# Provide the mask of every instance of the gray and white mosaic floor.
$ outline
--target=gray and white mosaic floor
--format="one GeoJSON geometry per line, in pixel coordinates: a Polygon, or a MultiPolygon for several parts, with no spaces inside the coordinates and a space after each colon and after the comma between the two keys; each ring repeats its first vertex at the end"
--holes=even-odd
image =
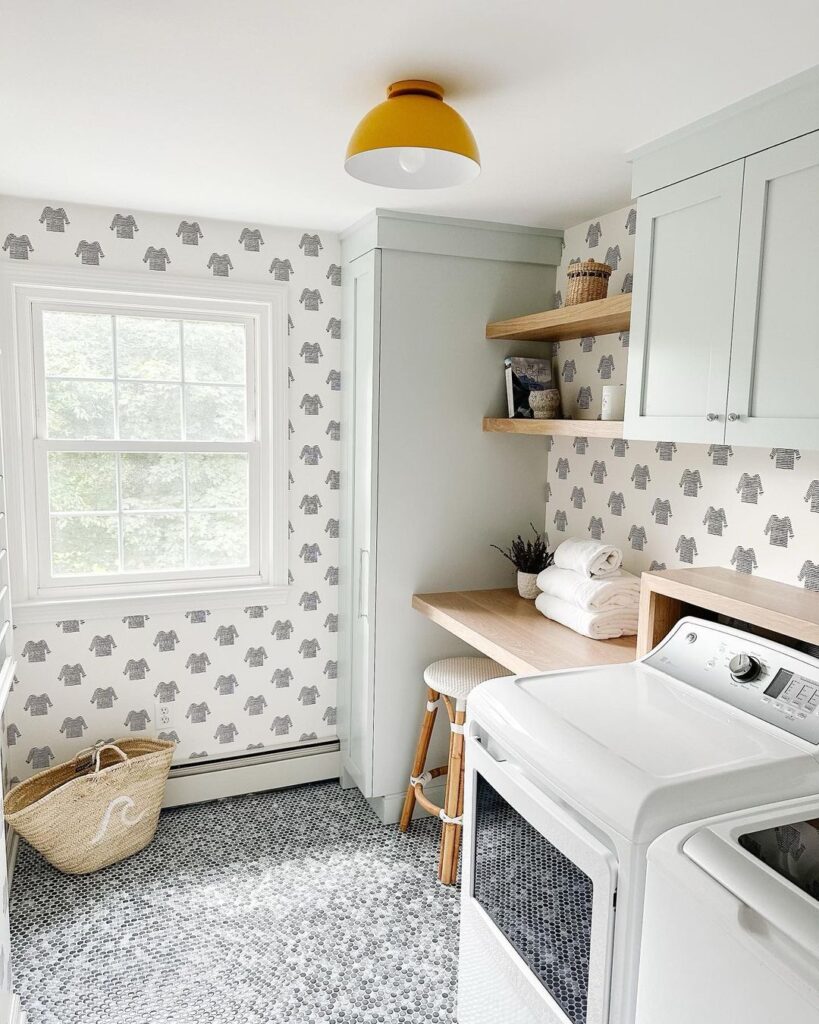
{"type": "Polygon", "coordinates": [[[88,877],[59,875],[25,844],[21,847],[11,897],[14,976],[30,1024],[202,1024],[452,1024],[454,1020],[458,895],[436,881],[438,826],[433,820],[416,821],[407,836],[379,823],[358,792],[325,783],[166,811],[150,848],[125,862],[88,877]]]}

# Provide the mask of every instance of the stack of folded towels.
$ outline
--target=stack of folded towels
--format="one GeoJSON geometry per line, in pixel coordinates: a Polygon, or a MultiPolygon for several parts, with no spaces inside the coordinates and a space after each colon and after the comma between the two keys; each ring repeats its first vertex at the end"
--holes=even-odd
{"type": "Polygon", "coordinates": [[[537,575],[537,585],[541,592],[535,601],[537,609],[547,617],[593,639],[607,639],[637,634],[640,578],[621,568],[622,554],[619,549],[599,542],[568,539],[555,550],[554,564],[537,575]]]}

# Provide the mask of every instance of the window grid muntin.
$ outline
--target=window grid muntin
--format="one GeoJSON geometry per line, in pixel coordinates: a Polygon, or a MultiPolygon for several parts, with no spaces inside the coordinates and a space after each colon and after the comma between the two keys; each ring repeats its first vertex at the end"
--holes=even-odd
{"type": "MultiPolygon", "coordinates": [[[[208,573],[217,568],[243,573],[253,570],[254,550],[252,540],[252,484],[251,475],[254,461],[249,452],[182,451],[178,452],[159,451],[154,454],[181,454],[183,461],[183,507],[160,509],[156,508],[124,509],[122,487],[122,455],[137,454],[126,449],[109,452],[115,456],[116,509],[91,509],[71,511],[52,511],[51,506],[50,477],[50,449],[46,447],[46,473],[50,578],[63,581],[81,578],[76,574],[62,574],[55,571],[53,558],[54,546],[53,524],[55,520],[74,518],[108,518],[117,520],[119,573],[96,573],[90,578],[102,581],[112,581],[122,575],[154,571],[125,568],[125,538],[124,519],[135,516],[150,516],[171,515],[183,517],[184,526],[184,565],[168,568],[169,572],[178,571],[208,573]],[[188,459],[190,455],[218,455],[222,454],[244,456],[246,468],[247,502],[243,507],[218,506],[190,507],[188,459]],[[229,566],[190,566],[190,545],[191,513],[195,515],[206,514],[244,514],[247,526],[247,562],[229,566]]],[[[79,454],[99,454],[96,450],[79,454]]],[[[74,451],[69,448],[60,451],[74,451]]]]}
{"type": "MultiPolygon", "coordinates": [[[[262,519],[256,504],[261,500],[262,468],[257,422],[259,403],[256,390],[259,356],[252,317],[211,311],[124,308],[116,304],[95,304],[45,301],[34,305],[36,450],[40,451],[43,467],[44,501],[38,501],[41,538],[46,542],[40,558],[41,586],[107,585],[152,580],[160,582],[208,578],[220,579],[258,577],[262,570],[262,519]],[[229,508],[190,509],[187,458],[183,478],[185,510],[173,509],[173,514],[185,513],[185,568],[168,570],[124,570],[124,518],[132,513],[122,510],[120,455],[132,452],[154,452],[158,454],[234,454],[247,456],[247,504],[243,509],[229,508]],[[89,511],[88,515],[117,516],[119,573],[102,573],[91,575],[56,575],[53,570],[52,520],[72,513],[51,513],[48,474],[48,455],[51,451],[116,453],[117,513],[89,511]],[[184,439],[188,420],[182,419],[182,439],[124,439],[120,438],[118,383],[174,384],[181,388],[181,403],[186,417],[187,387],[214,387],[239,389],[244,391],[245,433],[244,440],[210,441],[184,439]],[[51,311],[99,314],[111,316],[113,377],[47,374],[42,313],[51,311]],[[114,393],[114,438],[48,438],[47,381],[111,382],[114,393]],[[120,377],[118,373],[116,326],[118,316],[173,320],[178,324],[180,352],[180,379],[120,377]],[[184,380],[184,321],[240,324],[244,333],[244,382],[184,380]],[[247,533],[247,560],[243,565],[195,568],[187,568],[190,557],[190,515],[210,513],[244,514],[247,533]]],[[[133,510],[135,514],[163,514],[153,510],[133,510]]]]}
{"type": "MultiPolygon", "coordinates": [[[[113,437],[103,440],[121,440],[120,411],[121,400],[120,383],[154,386],[174,386],[179,390],[180,404],[180,435],[166,440],[187,440],[187,422],[188,388],[222,388],[238,390],[244,392],[245,436],[242,440],[249,440],[253,433],[253,404],[250,397],[253,390],[251,341],[247,323],[236,319],[183,315],[156,315],[124,313],[112,311],[106,314],[111,321],[112,375],[78,375],[49,373],[46,366],[44,333],[42,327],[42,314],[49,311],[66,312],[84,315],[75,308],[64,310],[45,306],[40,309],[39,322],[39,342],[42,355],[42,366],[44,386],[42,390],[44,438],[51,439],[48,427],[49,408],[48,401],[48,382],[53,381],[72,383],[103,383],[112,385],[113,413],[113,437]],[[118,319],[126,316],[130,319],[173,321],[177,324],[180,375],[150,378],[120,375],[118,361],[118,319]],[[218,380],[206,381],[185,378],[185,333],[184,326],[186,321],[212,324],[237,323],[244,328],[244,382],[218,380]]],[[[66,438],[60,440],[96,440],[94,439],[66,438]]],[[[145,440],[140,437],[127,440],[145,440]]]]}

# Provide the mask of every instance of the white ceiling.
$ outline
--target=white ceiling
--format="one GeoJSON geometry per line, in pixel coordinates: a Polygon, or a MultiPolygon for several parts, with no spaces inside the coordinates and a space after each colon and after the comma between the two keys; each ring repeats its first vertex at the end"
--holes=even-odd
{"type": "Polygon", "coordinates": [[[562,228],[629,201],[629,171],[624,152],[816,63],[819,16],[817,0],[487,0],[85,0],[0,0],[0,49],[4,94],[0,107],[0,192],[48,199],[328,229],[345,227],[376,206],[562,228]],[[482,152],[483,171],[477,182],[455,189],[414,194],[370,187],[344,175],[343,160],[347,139],[357,120],[382,97],[388,82],[409,76],[439,80],[472,127],[482,152]]]}

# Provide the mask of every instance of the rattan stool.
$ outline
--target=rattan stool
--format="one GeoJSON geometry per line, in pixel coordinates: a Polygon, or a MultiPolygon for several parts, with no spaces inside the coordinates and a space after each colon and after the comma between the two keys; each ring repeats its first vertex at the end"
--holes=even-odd
{"type": "Polygon", "coordinates": [[[427,687],[427,702],[399,826],[402,832],[408,830],[416,802],[442,822],[438,877],[443,884],[454,884],[457,879],[464,797],[464,724],[468,694],[483,681],[509,674],[507,669],[487,657],[457,657],[434,662],[424,671],[424,681],[427,687]],[[448,764],[426,771],[425,766],[430,741],[439,705],[442,699],[451,724],[448,764]],[[439,808],[424,794],[424,786],[442,775],[447,775],[444,806],[439,808]]]}

